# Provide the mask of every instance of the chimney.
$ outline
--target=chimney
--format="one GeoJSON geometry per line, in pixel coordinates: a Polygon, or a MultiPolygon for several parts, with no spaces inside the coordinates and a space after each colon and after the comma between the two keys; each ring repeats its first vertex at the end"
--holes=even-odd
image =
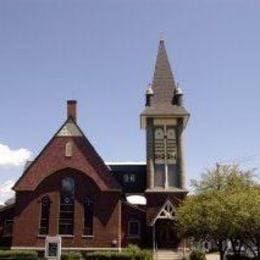
{"type": "Polygon", "coordinates": [[[75,100],[68,100],[67,103],[67,116],[68,120],[70,118],[74,120],[76,123],[77,115],[77,101],[75,100]]]}

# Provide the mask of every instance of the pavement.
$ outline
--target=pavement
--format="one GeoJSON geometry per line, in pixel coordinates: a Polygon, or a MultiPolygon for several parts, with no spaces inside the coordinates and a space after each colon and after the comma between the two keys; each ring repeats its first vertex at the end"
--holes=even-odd
{"type": "Polygon", "coordinates": [[[207,254],[206,257],[207,260],[220,260],[219,254],[215,253],[213,254],[207,254]]]}

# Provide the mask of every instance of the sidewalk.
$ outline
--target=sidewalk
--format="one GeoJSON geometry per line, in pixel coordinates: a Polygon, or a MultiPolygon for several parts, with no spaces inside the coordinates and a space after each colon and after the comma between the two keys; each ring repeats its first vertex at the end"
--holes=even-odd
{"type": "Polygon", "coordinates": [[[219,260],[220,258],[219,259],[219,254],[215,253],[211,254],[207,254],[206,257],[207,260],[219,260]]]}

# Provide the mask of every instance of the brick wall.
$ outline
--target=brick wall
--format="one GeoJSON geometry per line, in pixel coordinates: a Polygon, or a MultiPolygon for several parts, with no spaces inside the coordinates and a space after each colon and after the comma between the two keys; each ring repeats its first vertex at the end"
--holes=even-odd
{"type": "Polygon", "coordinates": [[[41,201],[41,197],[48,195],[51,200],[51,205],[49,229],[49,235],[54,235],[58,234],[59,213],[59,207],[61,180],[66,176],[73,177],[76,185],[75,190],[75,204],[74,227],[74,236],[67,237],[63,237],[62,242],[63,247],[112,247],[112,240],[118,240],[119,236],[120,214],[120,192],[101,192],[93,180],[81,172],[71,169],[66,169],[52,174],[42,181],[35,191],[21,191],[17,192],[16,200],[15,219],[13,242],[13,247],[44,247],[45,237],[39,235],[39,228],[41,201]],[[84,199],[87,197],[91,198],[94,202],[94,237],[83,237],[84,215],[84,199]]]}

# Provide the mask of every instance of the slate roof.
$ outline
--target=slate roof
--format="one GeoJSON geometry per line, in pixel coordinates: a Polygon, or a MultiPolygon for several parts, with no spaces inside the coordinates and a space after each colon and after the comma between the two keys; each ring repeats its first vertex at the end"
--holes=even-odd
{"type": "Polygon", "coordinates": [[[151,98],[150,106],[146,106],[144,110],[141,115],[143,116],[158,115],[169,115],[173,116],[174,115],[183,117],[184,116],[189,116],[189,114],[183,106],[178,106],[173,103],[174,94],[176,89],[176,85],[167,54],[165,47],[164,40],[160,40],[158,52],[156,60],[154,74],[151,89],[152,87],[153,94],[151,98]]]}

